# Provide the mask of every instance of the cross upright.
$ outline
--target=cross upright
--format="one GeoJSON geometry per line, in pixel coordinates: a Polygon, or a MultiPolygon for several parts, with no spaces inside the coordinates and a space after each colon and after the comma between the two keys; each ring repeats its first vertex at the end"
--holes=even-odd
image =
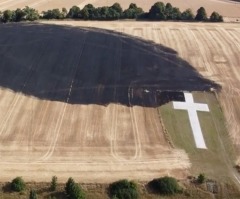
{"type": "Polygon", "coordinates": [[[174,109],[187,110],[190,122],[191,127],[192,129],[195,142],[197,148],[207,149],[205,148],[207,148],[204,140],[200,125],[197,113],[197,111],[202,111],[209,112],[209,109],[207,104],[198,103],[194,103],[192,94],[190,93],[184,93],[185,98],[185,102],[178,102],[174,101],[173,104],[174,109]]]}

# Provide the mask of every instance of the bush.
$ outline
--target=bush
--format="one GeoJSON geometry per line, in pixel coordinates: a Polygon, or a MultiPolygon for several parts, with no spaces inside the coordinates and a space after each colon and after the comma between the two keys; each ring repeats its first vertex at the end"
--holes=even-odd
{"type": "Polygon", "coordinates": [[[219,13],[215,12],[213,12],[210,17],[210,21],[213,22],[223,22],[223,18],[219,13]]]}
{"type": "Polygon", "coordinates": [[[51,191],[55,191],[57,186],[57,177],[55,176],[52,177],[51,186],[50,187],[51,191]]]}
{"type": "Polygon", "coordinates": [[[13,12],[10,10],[5,10],[2,15],[2,21],[6,23],[7,22],[11,22],[13,19],[13,12]]]}
{"type": "Polygon", "coordinates": [[[193,14],[191,9],[189,9],[185,10],[183,13],[182,11],[181,19],[184,20],[193,20],[194,18],[194,14],[193,14]]]}
{"type": "Polygon", "coordinates": [[[179,185],[178,184],[176,179],[172,177],[166,177],[168,176],[152,180],[149,184],[150,187],[156,192],[162,194],[168,195],[172,195],[181,191],[181,189],[179,185]]]}
{"type": "Polygon", "coordinates": [[[72,19],[79,18],[80,18],[80,8],[77,6],[73,6],[69,11],[66,17],[69,18],[74,18],[72,19]]]}
{"type": "Polygon", "coordinates": [[[201,175],[200,173],[197,179],[197,182],[201,184],[205,181],[205,175],[201,173],[201,175]]]}
{"type": "Polygon", "coordinates": [[[39,19],[39,15],[38,11],[34,9],[27,6],[23,9],[23,11],[25,14],[25,19],[28,21],[34,21],[39,19]]]}
{"type": "Polygon", "coordinates": [[[166,20],[167,16],[166,15],[165,8],[165,4],[162,2],[158,2],[154,4],[149,11],[149,19],[156,20],[166,20]]]}
{"type": "Polygon", "coordinates": [[[123,14],[123,18],[130,19],[138,18],[140,15],[144,13],[142,9],[143,8],[137,7],[137,6],[136,4],[132,3],[130,4],[128,9],[124,10],[123,14]]]}
{"type": "Polygon", "coordinates": [[[29,199],[37,199],[37,195],[35,191],[34,190],[30,190],[30,192],[29,199]]]}
{"type": "Polygon", "coordinates": [[[65,189],[67,196],[70,199],[85,199],[85,195],[83,191],[79,185],[75,183],[76,182],[72,179],[74,178],[69,178],[66,184],[65,189]]]}
{"type": "Polygon", "coordinates": [[[197,11],[197,16],[196,14],[195,20],[200,21],[206,21],[207,20],[207,16],[206,11],[204,7],[200,7],[197,11]]]}
{"type": "Polygon", "coordinates": [[[21,177],[16,177],[16,178],[12,180],[11,184],[11,188],[13,191],[20,192],[24,190],[26,186],[25,183],[21,177]]]}
{"type": "Polygon", "coordinates": [[[140,196],[138,196],[137,186],[135,182],[124,179],[125,180],[122,180],[115,182],[111,184],[110,183],[109,190],[110,194],[112,198],[123,199],[136,199],[140,196]]]}

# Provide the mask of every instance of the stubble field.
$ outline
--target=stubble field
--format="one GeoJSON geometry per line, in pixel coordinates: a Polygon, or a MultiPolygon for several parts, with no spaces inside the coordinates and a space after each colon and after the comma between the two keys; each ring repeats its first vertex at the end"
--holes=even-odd
{"type": "Polygon", "coordinates": [[[240,81],[238,56],[240,49],[240,28],[233,24],[165,23],[123,22],[48,22],[80,26],[80,28],[74,28],[69,26],[61,27],[52,25],[36,24],[3,25],[1,31],[0,43],[1,47],[0,54],[4,56],[1,66],[0,135],[1,146],[0,151],[0,168],[2,172],[1,179],[5,181],[19,175],[28,180],[42,181],[49,180],[53,174],[59,176],[60,181],[64,181],[70,176],[85,182],[106,182],[125,177],[142,180],[148,180],[157,176],[169,174],[180,178],[186,176],[191,165],[187,154],[184,150],[173,148],[164,133],[165,129],[156,107],[163,103],[156,100],[157,92],[163,90],[185,90],[199,91],[217,86],[208,80],[209,78],[222,86],[222,90],[218,95],[226,118],[230,136],[235,145],[239,147],[239,135],[240,95],[238,87],[240,81]]]}

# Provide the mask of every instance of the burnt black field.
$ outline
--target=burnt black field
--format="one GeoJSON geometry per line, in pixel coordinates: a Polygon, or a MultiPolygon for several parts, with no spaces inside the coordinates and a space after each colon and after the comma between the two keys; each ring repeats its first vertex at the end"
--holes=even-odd
{"type": "Polygon", "coordinates": [[[0,24],[0,86],[27,95],[34,96],[41,99],[64,102],[74,104],[93,104],[106,105],[110,103],[118,103],[129,106],[136,105],[154,107],[158,106],[172,100],[184,100],[182,91],[208,91],[212,88],[216,89],[220,89],[219,85],[201,76],[190,64],[179,57],[176,51],[161,45],[132,36],[107,30],[92,28],[81,28],[64,26],[22,23],[0,24]]]}

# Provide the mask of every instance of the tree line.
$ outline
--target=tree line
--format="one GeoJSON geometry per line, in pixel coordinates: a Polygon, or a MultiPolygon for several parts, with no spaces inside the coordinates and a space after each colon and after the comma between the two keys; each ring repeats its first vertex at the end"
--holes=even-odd
{"type": "Polygon", "coordinates": [[[131,3],[127,9],[123,10],[119,3],[115,3],[111,6],[107,6],[99,7],[95,8],[92,4],[88,4],[81,9],[77,6],[73,6],[68,12],[66,8],[48,10],[41,13],[34,9],[29,7],[25,7],[24,9],[6,10],[2,12],[0,10],[0,21],[5,23],[6,22],[32,21],[40,19],[64,19],[69,18],[69,19],[92,20],[114,20],[125,19],[146,20],[157,21],[166,20],[170,20],[179,21],[177,20],[186,21],[199,21],[222,22],[223,18],[219,13],[215,12],[212,13],[209,18],[204,7],[200,7],[197,11],[196,15],[194,15],[191,9],[186,9],[185,11],[181,12],[179,8],[173,6],[169,3],[165,4],[162,2],[157,2],[150,8],[149,12],[144,12],[142,8],[138,7],[135,3],[131,3]]]}
{"type": "MultiPolygon", "coordinates": [[[[111,199],[139,199],[140,197],[139,189],[138,185],[135,181],[131,181],[124,179],[109,184],[107,190],[108,194],[111,199]]],[[[184,189],[179,184],[177,180],[172,177],[167,176],[154,179],[147,184],[148,189],[155,194],[166,195],[182,194],[184,189]]],[[[80,184],[76,183],[74,179],[70,177],[65,184],[64,191],[60,189],[66,198],[71,199],[86,199],[86,193],[80,185],[80,184]]],[[[15,177],[8,185],[11,191],[15,192],[24,193],[28,188],[28,192],[29,199],[37,199],[38,197],[37,191],[32,188],[30,190],[25,182],[22,177],[15,177]]],[[[57,176],[53,176],[48,190],[50,193],[48,199],[56,199],[56,193],[59,193],[58,180],[57,176]]],[[[197,178],[195,182],[194,180],[195,185],[205,183],[206,179],[205,175],[201,173],[197,178]]]]}

